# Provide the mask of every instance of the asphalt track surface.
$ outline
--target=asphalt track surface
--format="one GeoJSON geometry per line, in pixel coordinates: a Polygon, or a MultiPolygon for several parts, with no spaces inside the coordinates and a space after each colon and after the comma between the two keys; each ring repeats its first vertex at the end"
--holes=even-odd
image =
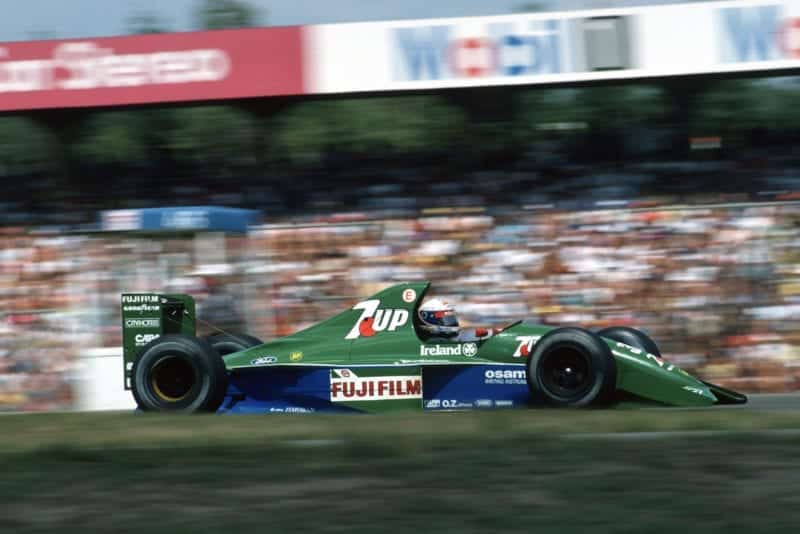
{"type": "MultiPolygon", "coordinates": [[[[748,395],[748,403],[739,405],[731,405],[715,406],[714,409],[776,410],[800,410],[800,392],[796,393],[784,394],[754,394],[748,395]]],[[[678,410],[690,410],[694,408],[667,408],[678,410]]]]}
{"type": "Polygon", "coordinates": [[[645,407],[637,408],[641,410],[676,411],[718,410],[722,409],[729,410],[767,410],[771,411],[778,410],[796,410],[800,411],[800,391],[795,393],[775,394],[746,394],[748,398],[748,402],[744,404],[725,405],[721,405],[697,407],[671,407],[661,406],[645,407]]]}

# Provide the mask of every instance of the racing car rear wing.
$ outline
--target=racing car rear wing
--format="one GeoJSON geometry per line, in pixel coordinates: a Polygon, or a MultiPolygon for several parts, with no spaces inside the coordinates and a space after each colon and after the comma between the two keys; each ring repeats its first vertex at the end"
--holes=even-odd
{"type": "Polygon", "coordinates": [[[123,343],[124,377],[125,389],[130,389],[130,379],[133,363],[140,349],[146,344],[164,334],[177,333],[194,336],[196,332],[194,299],[190,295],[177,294],[127,293],[122,295],[121,300],[123,343]]]}

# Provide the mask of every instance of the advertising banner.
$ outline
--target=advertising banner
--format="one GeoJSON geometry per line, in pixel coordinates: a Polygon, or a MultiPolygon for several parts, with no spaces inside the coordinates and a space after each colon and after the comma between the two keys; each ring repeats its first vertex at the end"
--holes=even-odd
{"type": "Polygon", "coordinates": [[[641,19],[641,56],[644,76],[658,76],[736,72],[760,72],[800,68],[800,2],[796,0],[779,2],[721,2],[687,6],[661,6],[645,11],[641,19]]]}
{"type": "Polygon", "coordinates": [[[753,0],[686,4],[500,16],[311,26],[306,29],[307,80],[310,93],[338,93],[430,89],[494,85],[543,84],[589,81],[800,68],[800,0],[768,1],[753,0]]]}
{"type": "Polygon", "coordinates": [[[0,111],[99,106],[226,99],[297,94],[304,92],[301,27],[231,30],[56,41],[38,41],[0,44],[0,111]]]}
{"type": "Polygon", "coordinates": [[[584,79],[588,77],[611,78],[638,68],[636,22],[626,10],[611,12],[579,12],[563,14],[541,14],[356,24],[322,25],[308,28],[306,55],[310,63],[309,86],[311,92],[344,92],[545,83],[584,79]]]}
{"type": "Polygon", "coordinates": [[[437,19],[232,30],[57,41],[41,41],[0,44],[0,112],[46,108],[92,107],[313,94],[381,92],[499,85],[544,84],[736,72],[800,69],[800,0],[748,0],[481,17],[437,19]]]}
{"type": "Polygon", "coordinates": [[[714,21],[717,28],[717,62],[724,66],[764,64],[778,67],[783,63],[796,63],[800,58],[800,2],[778,2],[762,4],[725,5],[714,10],[714,21]]]}

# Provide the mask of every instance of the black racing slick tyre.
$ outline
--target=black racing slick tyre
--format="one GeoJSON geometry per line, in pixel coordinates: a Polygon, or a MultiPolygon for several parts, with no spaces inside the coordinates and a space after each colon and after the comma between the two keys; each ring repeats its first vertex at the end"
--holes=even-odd
{"type": "Polygon", "coordinates": [[[551,330],[537,342],[527,362],[527,382],[533,398],[555,406],[568,407],[581,407],[606,404],[613,400],[616,387],[616,364],[608,344],[591,332],[580,328],[567,327],[551,330]]]}
{"type": "Polygon", "coordinates": [[[263,341],[253,336],[238,333],[236,334],[217,334],[208,336],[203,338],[222,356],[263,344],[263,341]]]}
{"type": "Polygon", "coordinates": [[[656,342],[644,333],[633,328],[621,326],[616,327],[611,327],[600,330],[597,334],[602,337],[623,343],[629,346],[640,349],[655,356],[662,357],[656,342]]]}
{"type": "Polygon", "coordinates": [[[180,334],[167,334],[154,340],[143,347],[133,364],[131,384],[133,395],[140,409],[144,411],[174,412],[215,412],[224,400],[228,382],[227,372],[222,358],[207,341],[193,337],[180,334]]]}

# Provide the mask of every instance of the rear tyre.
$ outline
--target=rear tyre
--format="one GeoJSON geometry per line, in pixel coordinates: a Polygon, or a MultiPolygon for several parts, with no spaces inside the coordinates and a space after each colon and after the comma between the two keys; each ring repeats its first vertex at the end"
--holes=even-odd
{"type": "Polygon", "coordinates": [[[637,348],[656,356],[661,357],[660,349],[654,341],[644,333],[636,329],[622,326],[616,326],[603,329],[596,333],[599,336],[623,343],[632,347],[637,348]]]}
{"type": "Polygon", "coordinates": [[[580,407],[605,404],[613,400],[616,387],[616,363],[609,347],[600,337],[584,329],[568,327],[552,330],[537,342],[527,364],[527,380],[532,396],[554,406],[571,407],[580,407]]]}
{"type": "Polygon", "coordinates": [[[263,341],[253,336],[238,333],[236,334],[217,334],[208,336],[203,338],[222,356],[263,344],[263,341]]]}
{"type": "Polygon", "coordinates": [[[158,338],[143,347],[133,364],[131,383],[132,393],[140,409],[147,411],[215,412],[222,403],[226,393],[228,380],[225,366],[221,357],[207,341],[180,334],[168,334],[158,338]]]}

